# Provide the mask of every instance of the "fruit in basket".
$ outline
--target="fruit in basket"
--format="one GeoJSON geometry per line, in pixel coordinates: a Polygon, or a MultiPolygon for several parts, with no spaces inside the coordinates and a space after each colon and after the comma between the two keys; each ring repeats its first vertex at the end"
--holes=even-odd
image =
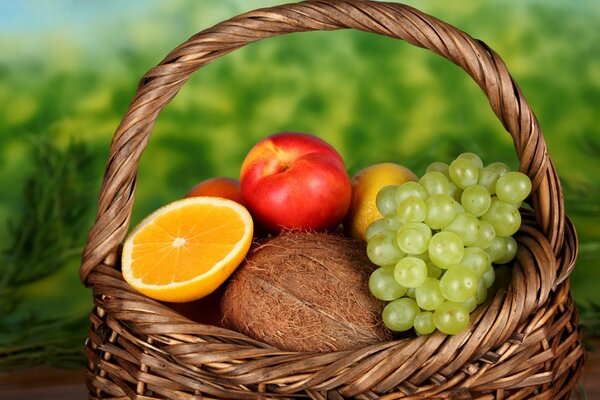
{"type": "Polygon", "coordinates": [[[382,314],[383,321],[390,330],[402,331],[414,328],[418,334],[426,334],[436,329],[447,334],[455,334],[464,330],[469,323],[469,313],[486,300],[488,290],[496,280],[493,264],[508,264],[516,255],[518,243],[511,237],[521,226],[521,216],[517,208],[530,193],[531,183],[527,176],[519,172],[511,172],[504,163],[494,163],[484,167],[482,160],[474,153],[463,153],[449,165],[439,162],[431,164],[418,182],[409,182],[396,186],[386,186],[377,194],[377,207],[384,217],[372,223],[367,229],[367,254],[371,261],[380,266],[370,277],[369,286],[374,297],[390,302],[382,314]]]}
{"type": "MultiPolygon", "coordinates": [[[[251,249],[246,259],[228,282],[222,303],[223,325],[283,350],[315,352],[324,352],[357,349],[367,345],[391,339],[391,334],[385,327],[379,317],[384,307],[384,303],[370,295],[368,287],[369,276],[376,268],[367,258],[361,241],[331,233],[315,232],[283,232],[278,236],[261,242],[251,249]]],[[[387,294],[400,294],[393,289],[381,284],[380,289],[387,294]]]]}
{"type": "Polygon", "coordinates": [[[249,152],[243,162],[240,175],[241,189],[248,208],[258,223],[271,231],[276,232],[285,229],[320,230],[336,228],[343,220],[350,204],[351,192],[351,184],[342,158],[333,147],[318,137],[300,133],[279,133],[268,137],[257,143],[249,152]]]}
{"type": "Polygon", "coordinates": [[[444,302],[439,308],[434,311],[433,316],[433,321],[436,328],[444,333],[453,335],[464,331],[467,327],[470,319],[468,310],[462,303],[444,302]]]}
{"type": "Polygon", "coordinates": [[[230,200],[214,197],[192,197],[174,202],[159,209],[144,219],[129,235],[124,243],[122,255],[122,271],[124,279],[134,288],[151,298],[169,302],[186,302],[199,299],[211,293],[229,277],[244,258],[251,244],[253,232],[253,221],[247,210],[239,204],[230,200]]]}
{"type": "Polygon", "coordinates": [[[186,195],[186,197],[193,197],[206,196],[219,197],[231,200],[243,205],[245,205],[240,186],[240,182],[236,179],[225,177],[215,177],[203,181],[191,188],[186,195]]]}
{"type": "Polygon", "coordinates": [[[531,190],[531,182],[527,176],[520,172],[508,172],[498,178],[496,186],[496,195],[499,200],[512,204],[522,202],[527,197],[531,190]]]}
{"type": "Polygon", "coordinates": [[[379,163],[364,168],[354,175],[351,182],[352,186],[352,197],[349,210],[344,221],[344,227],[347,233],[351,236],[358,239],[366,240],[366,230],[369,225],[376,220],[382,217],[381,213],[377,210],[376,201],[377,194],[384,186],[391,185],[398,185],[408,181],[417,181],[416,175],[407,168],[397,164],[391,163],[379,163]]]}

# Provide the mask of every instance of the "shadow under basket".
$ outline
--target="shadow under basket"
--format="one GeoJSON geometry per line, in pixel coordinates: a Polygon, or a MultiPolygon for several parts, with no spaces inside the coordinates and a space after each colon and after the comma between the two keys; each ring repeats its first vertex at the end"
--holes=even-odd
{"type": "Polygon", "coordinates": [[[96,307],[91,314],[91,326],[85,349],[88,360],[86,377],[91,399],[281,399],[285,398],[334,399],[472,399],[567,399],[580,374],[584,355],[576,311],[569,292],[569,278],[577,253],[577,238],[573,226],[565,214],[561,186],[536,117],[499,56],[485,44],[443,22],[403,4],[351,1],[308,1],[248,12],[197,34],[175,49],[141,79],[137,92],[114,137],[100,195],[96,222],[89,235],[80,270],[82,281],[92,288],[96,307]],[[452,337],[440,333],[375,344],[358,350],[326,353],[298,353],[279,350],[233,331],[195,322],[128,287],[119,270],[120,246],[127,232],[132,209],[139,160],[159,112],[173,98],[192,73],[209,62],[249,43],[292,32],[344,29],[348,28],[397,38],[432,51],[458,65],[474,79],[488,97],[492,109],[512,137],[522,172],[529,176],[534,187],[529,203],[534,212],[524,213],[522,226],[516,236],[518,247],[511,283],[473,313],[468,330],[452,337]]]}

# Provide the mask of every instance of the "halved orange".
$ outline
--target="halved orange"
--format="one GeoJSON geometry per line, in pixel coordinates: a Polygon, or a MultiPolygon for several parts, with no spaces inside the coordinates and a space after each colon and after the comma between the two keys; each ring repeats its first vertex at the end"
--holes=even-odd
{"type": "Polygon", "coordinates": [[[243,260],[251,245],[253,233],[253,221],[247,209],[234,201],[216,197],[193,197],[173,202],[159,209],[144,219],[129,235],[124,243],[122,257],[122,271],[124,278],[131,286],[147,296],[158,300],[172,302],[185,302],[199,299],[211,293],[226,280],[243,260]]]}

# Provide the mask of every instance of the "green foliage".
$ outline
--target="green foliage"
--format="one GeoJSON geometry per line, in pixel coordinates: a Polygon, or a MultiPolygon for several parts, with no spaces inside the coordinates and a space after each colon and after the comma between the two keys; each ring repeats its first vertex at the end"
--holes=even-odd
{"type": "Polygon", "coordinates": [[[0,264],[0,350],[0,370],[40,362],[57,365],[71,365],[81,358],[85,316],[63,316],[59,318],[45,314],[42,307],[30,310],[23,306],[24,288],[59,272],[71,261],[79,258],[86,232],[90,224],[93,187],[89,178],[90,153],[84,144],[72,141],[63,149],[45,139],[36,139],[32,174],[25,185],[22,197],[22,212],[9,220],[10,242],[3,252],[0,264]]]}
{"type": "Polygon", "coordinates": [[[84,364],[85,360],[83,352],[85,334],[89,326],[89,320],[86,315],[72,317],[46,318],[37,314],[22,314],[11,314],[12,318],[0,319],[0,372],[40,364],[44,364],[64,368],[81,368],[84,364]]]}
{"type": "Polygon", "coordinates": [[[86,147],[81,143],[72,143],[63,151],[46,140],[36,140],[36,148],[34,162],[34,173],[27,181],[22,198],[22,212],[18,217],[9,219],[9,236],[12,240],[4,251],[0,271],[0,312],[8,312],[12,307],[13,291],[24,285],[47,276],[66,264],[68,260],[81,255],[81,246],[89,218],[92,186],[83,178],[90,160],[90,155],[86,147]]]}

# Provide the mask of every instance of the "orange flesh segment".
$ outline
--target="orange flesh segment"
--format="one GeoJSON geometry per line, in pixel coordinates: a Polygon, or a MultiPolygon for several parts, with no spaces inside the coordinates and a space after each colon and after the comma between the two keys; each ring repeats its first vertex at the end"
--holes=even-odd
{"type": "Polygon", "coordinates": [[[203,204],[190,204],[157,217],[140,231],[134,239],[132,253],[133,268],[132,272],[134,277],[141,280],[144,284],[159,285],[188,281],[208,271],[227,256],[244,236],[244,223],[237,212],[226,207],[203,204]],[[141,268],[135,268],[135,264],[139,264],[141,268]],[[238,223],[232,222],[237,219],[238,223]]]}

